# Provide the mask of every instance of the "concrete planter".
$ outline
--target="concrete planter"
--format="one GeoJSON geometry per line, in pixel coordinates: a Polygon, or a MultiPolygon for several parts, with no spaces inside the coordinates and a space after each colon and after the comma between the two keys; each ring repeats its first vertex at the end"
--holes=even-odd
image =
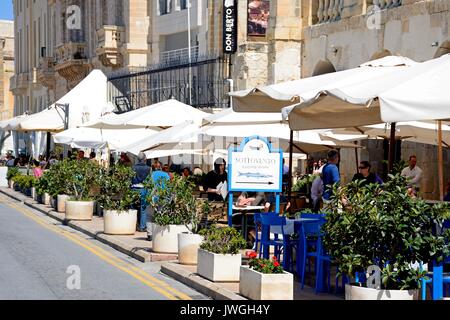
{"type": "Polygon", "coordinates": [[[42,200],[44,205],[49,206],[51,206],[51,198],[50,194],[46,193],[44,193],[42,200]]]}
{"type": "Polygon", "coordinates": [[[292,273],[284,272],[281,274],[264,274],[251,269],[247,266],[240,266],[240,276],[239,293],[244,296],[253,300],[293,300],[294,292],[293,286],[294,278],[292,273]]]}
{"type": "Polygon", "coordinates": [[[34,201],[37,201],[37,195],[36,188],[34,187],[31,188],[32,197],[34,201]]]}
{"type": "Polygon", "coordinates": [[[70,197],[66,195],[58,195],[57,198],[57,212],[61,213],[65,213],[66,209],[66,202],[70,197]]]}
{"type": "Polygon", "coordinates": [[[180,264],[187,265],[196,265],[198,258],[198,250],[202,241],[205,240],[203,236],[197,234],[187,233],[179,233],[178,236],[178,260],[180,264]]]}
{"type": "Polygon", "coordinates": [[[178,253],[178,234],[185,232],[189,232],[188,228],[184,225],[173,225],[161,226],[156,224],[152,224],[153,228],[152,235],[152,251],[159,253],[174,253],[174,254],[178,253]]]}
{"type": "Polygon", "coordinates": [[[70,220],[91,221],[93,216],[94,201],[71,201],[67,200],[66,202],[66,206],[65,219],[70,220]]]}
{"type": "Polygon", "coordinates": [[[346,284],[345,287],[345,299],[348,300],[419,300],[419,290],[380,290],[352,285],[346,284]]]}
{"type": "Polygon", "coordinates": [[[57,209],[57,198],[55,197],[51,197],[51,204],[52,208],[57,209]]]}
{"type": "Polygon", "coordinates": [[[200,249],[198,251],[198,262],[197,273],[201,276],[211,281],[216,282],[239,282],[240,274],[240,267],[242,263],[242,254],[231,255],[233,254],[217,254],[213,253],[200,249]]]}
{"type": "Polygon", "coordinates": [[[112,235],[134,235],[136,231],[137,215],[137,210],[120,211],[106,210],[104,212],[104,233],[112,235]]]}
{"type": "Polygon", "coordinates": [[[12,189],[14,188],[14,181],[12,180],[8,180],[8,187],[12,189]]]}

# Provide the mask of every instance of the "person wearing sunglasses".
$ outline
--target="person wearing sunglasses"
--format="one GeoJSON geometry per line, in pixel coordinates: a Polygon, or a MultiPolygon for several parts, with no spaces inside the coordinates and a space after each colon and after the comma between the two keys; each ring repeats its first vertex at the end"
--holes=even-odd
{"type": "Polygon", "coordinates": [[[363,186],[374,183],[383,184],[382,180],[376,173],[370,172],[371,168],[370,162],[366,161],[361,161],[358,168],[358,173],[354,175],[352,181],[363,180],[362,185],[363,186]]]}

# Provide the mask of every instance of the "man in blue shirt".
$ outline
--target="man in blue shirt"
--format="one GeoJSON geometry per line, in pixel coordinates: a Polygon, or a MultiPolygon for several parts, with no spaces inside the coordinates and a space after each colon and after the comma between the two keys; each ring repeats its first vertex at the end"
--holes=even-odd
{"type": "MultiPolygon", "coordinates": [[[[153,174],[152,172],[151,177],[151,178],[153,182],[157,188],[166,188],[165,183],[170,180],[170,175],[166,172],[162,171],[162,163],[158,161],[157,160],[154,164],[153,174]]],[[[152,225],[153,219],[154,209],[151,205],[149,208],[150,214],[150,222],[147,222],[147,231],[148,239],[151,240],[152,238],[152,225]]]]}
{"type": "Polygon", "coordinates": [[[328,152],[328,163],[324,167],[322,171],[322,177],[323,181],[324,189],[323,197],[324,201],[329,201],[332,194],[332,186],[335,184],[339,184],[340,178],[339,170],[337,166],[339,162],[339,154],[337,150],[332,150],[328,152]]]}

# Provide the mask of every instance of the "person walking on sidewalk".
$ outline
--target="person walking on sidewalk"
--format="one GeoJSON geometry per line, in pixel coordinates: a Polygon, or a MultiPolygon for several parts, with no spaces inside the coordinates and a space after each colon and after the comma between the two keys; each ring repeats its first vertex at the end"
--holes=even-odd
{"type": "Polygon", "coordinates": [[[144,187],[143,183],[151,173],[151,167],[148,166],[146,162],[146,156],[142,151],[138,156],[138,163],[132,167],[136,174],[132,181],[132,189],[136,190],[140,192],[140,202],[137,207],[139,220],[137,228],[137,231],[142,232],[147,232],[147,216],[146,211],[148,206],[146,201],[147,191],[144,187]]]}

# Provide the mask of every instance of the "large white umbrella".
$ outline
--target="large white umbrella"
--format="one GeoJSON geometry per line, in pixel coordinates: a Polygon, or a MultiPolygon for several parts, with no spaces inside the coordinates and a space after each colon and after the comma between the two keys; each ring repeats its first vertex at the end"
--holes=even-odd
{"type": "MultiPolygon", "coordinates": [[[[436,122],[416,121],[410,121],[408,122],[397,122],[395,128],[395,137],[397,140],[401,140],[426,144],[435,145],[439,145],[438,136],[439,129],[436,122]]],[[[380,124],[333,130],[333,132],[343,134],[352,132],[364,134],[371,138],[389,138],[391,133],[391,124],[387,123],[380,124]]],[[[447,123],[442,126],[443,143],[448,147],[450,147],[450,127],[447,123]]]]}
{"type": "Polygon", "coordinates": [[[146,128],[168,128],[177,125],[186,121],[192,121],[196,123],[201,123],[202,120],[209,115],[209,114],[173,99],[171,99],[142,108],[121,114],[113,117],[109,116],[103,117],[94,123],[87,124],[85,127],[105,129],[115,129],[146,128]]]}
{"type": "Polygon", "coordinates": [[[30,116],[26,114],[25,114],[6,120],[0,122],[0,130],[5,131],[9,131],[13,130],[17,127],[20,122],[28,118],[30,116]]]}
{"type": "Polygon", "coordinates": [[[147,139],[158,132],[157,131],[143,128],[139,129],[116,130],[110,129],[105,129],[85,128],[72,128],[56,134],[53,137],[55,143],[69,145],[74,148],[85,148],[102,149],[106,147],[113,150],[118,149],[127,144],[134,139],[138,138],[143,139],[147,139]]]}
{"type": "Polygon", "coordinates": [[[396,72],[347,85],[336,84],[324,90],[317,90],[315,96],[308,100],[302,101],[299,105],[283,108],[283,114],[285,118],[289,118],[289,122],[292,129],[297,130],[359,126],[387,122],[412,121],[446,119],[450,118],[450,97],[448,93],[450,80],[450,55],[446,55],[439,58],[416,64],[410,67],[400,69],[396,72]]]}
{"type": "MultiPolygon", "coordinates": [[[[303,103],[306,105],[319,97],[322,91],[339,87],[351,87],[363,83],[372,79],[382,79],[388,76],[397,73],[399,70],[408,69],[418,63],[404,57],[394,56],[389,56],[383,58],[365,63],[356,68],[346,70],[282,83],[266,86],[262,86],[247,90],[233,92],[229,94],[233,99],[233,109],[238,112],[280,112],[282,108],[303,103]]],[[[349,121],[359,114],[355,113],[348,119],[335,118],[329,121],[333,125],[345,120],[349,121]]],[[[334,109],[333,100],[327,104],[328,109],[334,109]]],[[[318,129],[318,126],[315,124],[303,129],[318,129]]],[[[374,124],[382,122],[378,116],[378,121],[371,120],[369,124],[374,124]]],[[[337,126],[330,126],[322,125],[319,128],[331,128],[337,126]]],[[[353,122],[350,125],[359,125],[353,122]]]]}
{"type": "MultiPolygon", "coordinates": [[[[290,138],[290,129],[287,123],[281,123],[281,114],[272,114],[268,118],[266,113],[251,113],[247,114],[243,113],[239,113],[240,117],[233,117],[237,114],[231,110],[226,110],[203,121],[209,124],[199,125],[189,121],[182,124],[163,131],[155,135],[149,139],[144,139],[123,148],[130,153],[136,154],[142,151],[151,150],[159,147],[160,150],[165,147],[164,144],[168,144],[169,149],[179,148],[183,145],[189,145],[194,150],[204,149],[203,144],[209,143],[214,139],[216,148],[227,149],[229,141],[234,141],[238,138],[242,138],[256,135],[271,138],[272,142],[276,144],[288,146],[290,138]],[[261,123],[257,121],[264,119],[261,123]],[[212,117],[215,121],[210,121],[212,117]],[[253,125],[250,119],[253,119],[253,125]],[[269,118],[272,118],[271,123],[269,118]]],[[[293,144],[297,151],[304,153],[309,153],[341,147],[348,147],[355,148],[354,144],[342,141],[322,135],[326,130],[320,131],[294,132],[293,144]]]]}
{"type": "Polygon", "coordinates": [[[99,118],[107,105],[107,78],[101,70],[95,69],[73,89],[55,103],[43,111],[29,116],[20,121],[13,130],[20,131],[39,131],[56,132],[64,130],[65,120],[65,110],[57,105],[69,104],[69,119],[68,128],[73,128],[93,120],[99,118]]]}

